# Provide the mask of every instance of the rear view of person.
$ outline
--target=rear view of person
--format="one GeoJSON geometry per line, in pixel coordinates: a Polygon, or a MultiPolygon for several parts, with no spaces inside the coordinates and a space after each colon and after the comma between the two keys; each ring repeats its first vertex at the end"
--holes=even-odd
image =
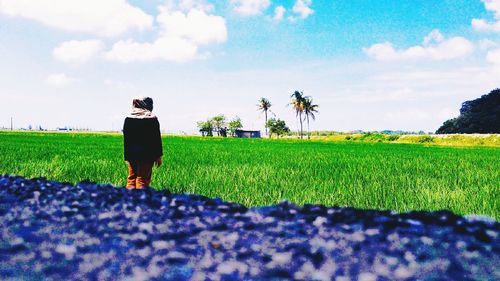
{"type": "Polygon", "coordinates": [[[153,165],[161,166],[163,153],[161,136],[160,131],[160,126],[157,117],[152,113],[153,107],[153,100],[147,97],[133,99],[132,106],[132,110],[131,115],[125,118],[123,130],[124,140],[124,158],[128,165],[129,174],[127,180],[127,189],[135,188],[139,189],[150,186],[153,165]]]}

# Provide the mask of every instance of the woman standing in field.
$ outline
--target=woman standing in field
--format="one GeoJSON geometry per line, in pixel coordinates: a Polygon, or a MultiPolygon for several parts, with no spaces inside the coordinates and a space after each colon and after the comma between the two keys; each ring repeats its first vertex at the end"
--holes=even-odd
{"type": "Polygon", "coordinates": [[[135,188],[139,189],[150,186],[153,165],[161,166],[163,153],[161,136],[160,131],[160,126],[157,117],[152,113],[153,107],[153,100],[149,97],[133,98],[131,115],[125,118],[123,130],[124,140],[124,158],[128,165],[129,174],[127,180],[127,189],[135,188]]]}

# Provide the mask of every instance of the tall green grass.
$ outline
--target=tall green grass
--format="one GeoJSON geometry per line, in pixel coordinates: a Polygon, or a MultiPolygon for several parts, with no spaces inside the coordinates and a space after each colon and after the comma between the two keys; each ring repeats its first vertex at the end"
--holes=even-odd
{"type": "MultiPolygon", "coordinates": [[[[460,214],[485,214],[499,219],[500,177],[500,148],[490,147],[478,147],[462,148],[413,144],[316,141],[249,139],[233,139],[186,137],[164,137],[164,166],[154,169],[153,184],[158,189],[167,188],[173,192],[195,193],[242,203],[248,206],[275,204],[286,199],[298,204],[315,203],[363,208],[389,209],[399,211],[448,209],[460,214]]],[[[28,177],[45,177],[56,180],[74,183],[86,180],[123,186],[126,181],[127,171],[123,156],[122,137],[118,135],[53,133],[14,133],[0,132],[0,173],[16,174],[28,177]]]]}

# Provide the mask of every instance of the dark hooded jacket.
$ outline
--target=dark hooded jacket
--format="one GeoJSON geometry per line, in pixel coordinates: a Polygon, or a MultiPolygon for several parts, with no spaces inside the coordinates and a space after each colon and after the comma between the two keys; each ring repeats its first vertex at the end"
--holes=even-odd
{"type": "Polygon", "coordinates": [[[124,159],[127,161],[154,161],[163,155],[162,143],[160,131],[160,126],[157,118],[137,118],[127,117],[124,122],[123,130],[124,138],[124,159]]]}

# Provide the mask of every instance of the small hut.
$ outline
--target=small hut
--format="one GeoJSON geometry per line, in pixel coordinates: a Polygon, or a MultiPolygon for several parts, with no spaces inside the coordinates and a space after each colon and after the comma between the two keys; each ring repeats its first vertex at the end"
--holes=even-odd
{"type": "Polygon", "coordinates": [[[235,136],[239,138],[261,138],[261,135],[260,131],[247,130],[243,130],[237,129],[235,131],[235,136]]]}

